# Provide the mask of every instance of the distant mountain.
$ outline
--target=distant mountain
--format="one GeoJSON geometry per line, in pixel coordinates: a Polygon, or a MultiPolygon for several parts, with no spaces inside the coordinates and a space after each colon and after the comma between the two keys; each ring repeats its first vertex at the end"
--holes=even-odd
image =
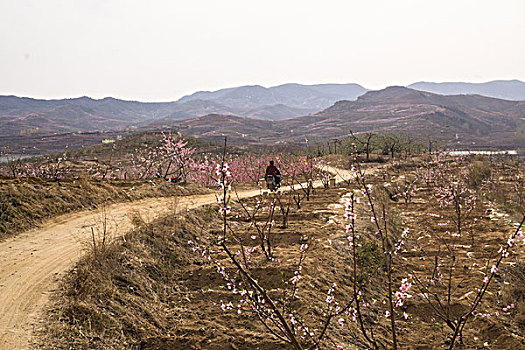
{"type": "Polygon", "coordinates": [[[96,100],[86,97],[58,100],[40,100],[10,96],[0,96],[0,135],[15,134],[28,131],[57,132],[102,130],[117,129],[132,125],[144,119],[151,119],[153,114],[153,105],[136,102],[118,100],[110,98],[96,100]]]}
{"type": "Polygon", "coordinates": [[[311,114],[326,108],[341,99],[354,99],[367,90],[357,84],[330,84],[312,85],[287,84],[270,88],[258,86],[247,86],[220,90],[213,92],[199,92],[174,102],[152,103],[119,100],[114,98],[94,99],[86,97],[56,100],[43,100],[10,96],[0,96],[0,135],[10,135],[31,132],[66,132],[112,130],[120,130],[132,126],[145,126],[151,123],[158,125],[168,124],[174,121],[212,114],[223,114],[262,119],[276,120],[311,114]]]}
{"type": "Polygon", "coordinates": [[[303,108],[293,107],[282,104],[278,104],[274,105],[265,105],[248,110],[242,114],[247,117],[256,119],[275,120],[280,120],[290,118],[293,116],[299,116],[308,115],[319,111],[318,109],[308,108],[303,108]]]}
{"type": "Polygon", "coordinates": [[[276,120],[311,114],[319,111],[319,109],[297,108],[288,106],[283,104],[267,105],[260,105],[253,108],[227,107],[213,100],[190,100],[179,102],[175,102],[168,109],[161,108],[157,111],[164,117],[156,118],[152,125],[165,125],[177,120],[194,118],[200,116],[211,114],[234,115],[256,119],[276,120]]]}
{"type": "Polygon", "coordinates": [[[337,101],[342,100],[354,100],[359,96],[365,93],[368,90],[357,84],[323,84],[315,85],[285,84],[283,85],[267,88],[258,85],[224,89],[212,92],[197,92],[191,95],[181,98],[178,102],[183,102],[195,100],[199,100],[214,101],[228,107],[245,109],[246,108],[258,108],[261,106],[284,105],[290,107],[318,111],[328,107],[337,101]]]}
{"type": "Polygon", "coordinates": [[[525,101],[516,101],[487,97],[476,94],[443,95],[404,87],[391,87],[381,90],[364,92],[364,88],[354,84],[333,84],[311,85],[286,84],[274,87],[247,86],[210,92],[199,92],[174,102],[146,103],[106,98],[98,100],[86,97],[58,100],[40,100],[10,96],[0,96],[0,136],[39,132],[62,133],[108,130],[123,130],[131,126],[142,128],[161,128],[175,126],[189,136],[216,138],[224,134],[242,141],[272,143],[294,141],[303,142],[305,137],[313,141],[345,136],[351,130],[355,132],[377,131],[409,134],[419,138],[429,137],[460,145],[484,144],[497,146],[521,144],[525,147],[525,141],[517,131],[525,129],[525,101]]]}
{"type": "Polygon", "coordinates": [[[283,120],[280,127],[293,129],[295,134],[309,134],[318,138],[338,137],[351,130],[355,132],[372,131],[402,133],[421,139],[428,138],[439,139],[447,143],[470,147],[474,144],[511,147],[519,143],[525,145],[525,140],[518,139],[516,133],[518,127],[524,124],[525,110],[523,102],[510,101],[475,95],[457,95],[445,96],[402,87],[390,87],[379,91],[371,91],[360,97],[355,101],[340,101],[329,108],[312,116],[283,120]]]}
{"type": "Polygon", "coordinates": [[[473,95],[444,96],[402,87],[390,87],[382,90],[368,92],[354,101],[340,101],[321,112],[311,115],[276,121],[262,121],[258,125],[247,119],[237,119],[230,116],[205,116],[186,121],[180,122],[181,131],[188,135],[205,137],[223,135],[227,135],[231,138],[242,138],[269,143],[288,141],[304,142],[305,137],[312,141],[348,136],[350,130],[358,133],[369,131],[410,135],[415,139],[433,138],[460,147],[486,146],[501,147],[525,147],[525,140],[519,138],[515,131],[525,123],[525,102],[518,102],[473,95]]]}
{"type": "Polygon", "coordinates": [[[525,100],[525,82],[517,80],[499,80],[483,83],[446,82],[442,83],[424,82],[419,82],[409,85],[408,87],[413,89],[445,95],[474,94],[508,100],[525,100]]]}

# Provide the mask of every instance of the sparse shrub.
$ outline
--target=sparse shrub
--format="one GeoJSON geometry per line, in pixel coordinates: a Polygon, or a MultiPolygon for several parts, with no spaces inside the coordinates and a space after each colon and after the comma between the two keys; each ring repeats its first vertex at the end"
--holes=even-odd
{"type": "Polygon", "coordinates": [[[373,278],[377,278],[379,274],[380,275],[384,274],[384,255],[376,242],[372,240],[364,240],[362,244],[357,248],[357,254],[358,258],[357,262],[360,267],[357,277],[358,277],[358,283],[365,285],[373,278]]]}
{"type": "Polygon", "coordinates": [[[514,305],[514,307],[501,311],[502,313],[507,311],[513,313],[517,324],[521,331],[525,333],[525,263],[522,261],[515,261],[513,266],[507,266],[502,269],[502,277],[504,281],[508,282],[503,285],[502,292],[502,296],[503,308],[509,305],[514,305]]]}
{"type": "Polygon", "coordinates": [[[476,189],[481,187],[484,183],[490,179],[492,174],[492,169],[491,171],[492,165],[487,161],[476,161],[470,167],[467,174],[467,178],[466,182],[468,187],[472,189],[476,189]]]}

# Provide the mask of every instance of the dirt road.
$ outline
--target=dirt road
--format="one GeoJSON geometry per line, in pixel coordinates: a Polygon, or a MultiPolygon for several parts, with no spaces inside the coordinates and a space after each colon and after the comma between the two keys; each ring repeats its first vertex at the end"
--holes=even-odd
{"type": "MultiPolygon", "coordinates": [[[[37,324],[49,296],[57,287],[60,277],[77,262],[91,237],[91,227],[95,227],[103,221],[103,209],[87,211],[63,215],[49,221],[39,228],[23,233],[0,244],[0,349],[31,349],[31,334],[37,324]]],[[[175,206],[173,197],[147,199],[130,203],[114,204],[105,208],[105,216],[108,220],[109,232],[116,235],[125,233],[132,228],[131,214],[138,213],[147,221],[171,213],[176,207],[177,212],[216,202],[215,194],[205,194],[177,198],[175,206]]],[[[251,197],[260,194],[260,190],[246,190],[238,193],[241,198],[251,197]]],[[[349,177],[349,172],[337,169],[338,181],[342,181],[341,176],[349,177]]],[[[322,186],[321,182],[315,182],[314,187],[322,186]]]]}

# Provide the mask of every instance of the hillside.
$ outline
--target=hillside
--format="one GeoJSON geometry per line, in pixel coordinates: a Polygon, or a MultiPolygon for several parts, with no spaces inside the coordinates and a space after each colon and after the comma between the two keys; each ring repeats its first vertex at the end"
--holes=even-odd
{"type": "Polygon", "coordinates": [[[435,93],[445,95],[458,95],[473,94],[509,100],[525,100],[525,82],[517,80],[499,80],[483,83],[448,82],[441,83],[427,82],[418,82],[407,86],[413,89],[435,93]]]}
{"type": "Polygon", "coordinates": [[[0,96],[0,135],[12,135],[32,133],[66,133],[64,132],[122,130],[132,126],[143,126],[155,121],[162,123],[170,123],[174,120],[187,119],[209,114],[226,114],[263,119],[275,120],[310,114],[323,109],[342,99],[354,99],[367,90],[357,84],[327,84],[310,86],[295,84],[287,84],[278,87],[266,88],[260,86],[232,88],[211,92],[200,92],[173,102],[165,102],[147,103],[135,101],[126,101],[113,98],[95,99],[85,97],[56,100],[43,100],[10,96],[0,96]]]}
{"type": "Polygon", "coordinates": [[[264,140],[271,143],[282,142],[304,142],[305,137],[311,140],[320,140],[348,135],[349,131],[360,132],[371,131],[408,134],[415,138],[425,138],[429,137],[461,147],[487,146],[498,147],[525,147],[525,140],[515,132],[523,127],[525,115],[525,103],[471,95],[444,96],[401,87],[390,87],[382,90],[368,92],[354,101],[341,101],[316,114],[272,122],[255,122],[245,119],[214,115],[201,117],[196,120],[184,121],[176,124],[184,134],[203,137],[214,135],[228,135],[232,137],[243,137],[247,140],[264,140]]]}
{"type": "Polygon", "coordinates": [[[179,102],[197,100],[214,101],[233,108],[254,108],[265,105],[284,105],[296,108],[304,108],[318,111],[328,107],[337,101],[342,100],[354,100],[368,90],[357,84],[323,84],[315,85],[285,84],[283,85],[267,88],[258,85],[224,89],[212,92],[198,92],[180,99],[179,102]]]}
{"type": "Polygon", "coordinates": [[[516,140],[511,140],[522,121],[523,107],[521,103],[478,96],[443,96],[401,87],[391,87],[386,89],[367,93],[356,101],[342,101],[325,110],[307,118],[295,118],[284,121],[280,124],[299,134],[310,134],[319,137],[332,137],[346,133],[350,130],[357,131],[366,131],[375,130],[385,132],[405,133],[414,136],[428,136],[446,141],[468,145],[474,142],[497,146],[507,146],[516,140]]]}
{"type": "Polygon", "coordinates": [[[0,96],[0,135],[9,135],[36,132],[40,133],[51,132],[69,132],[122,129],[141,122],[151,120],[156,117],[156,110],[161,104],[130,101],[124,101],[112,98],[97,100],[85,97],[57,100],[41,100],[11,96],[0,96]]]}
{"type": "Polygon", "coordinates": [[[272,141],[276,139],[278,135],[275,131],[275,122],[264,120],[257,120],[229,115],[212,114],[205,116],[199,117],[182,121],[176,124],[176,125],[184,135],[203,138],[215,141],[221,141],[226,136],[231,140],[236,140],[246,142],[263,142],[272,141]]]}
{"type": "Polygon", "coordinates": [[[108,138],[106,133],[78,134],[77,130],[106,129],[124,129],[133,124],[141,130],[176,127],[185,135],[215,140],[227,136],[239,142],[262,143],[304,142],[305,138],[318,141],[348,135],[349,131],[360,132],[369,131],[403,133],[418,138],[432,138],[461,147],[493,147],[504,148],[525,147],[525,101],[511,101],[476,95],[442,95],[401,87],[391,87],[377,91],[369,91],[354,101],[340,100],[318,113],[312,114],[314,105],[320,106],[330,100],[312,96],[311,91],[318,89],[324,94],[340,95],[349,86],[323,85],[306,87],[295,84],[288,84],[274,88],[245,87],[198,93],[175,102],[165,103],[147,103],[124,101],[108,98],[101,100],[86,98],[47,101],[13,97],[0,97],[0,141],[15,147],[25,140],[25,147],[42,147],[39,143],[45,143],[47,139],[40,136],[45,127],[53,140],[58,137],[55,133],[59,131],[66,135],[67,144],[74,148],[76,144],[84,145],[84,135],[94,135],[98,139],[108,138]],[[288,96],[287,104],[270,104],[281,101],[277,96],[288,96]],[[13,145],[13,133],[19,134],[19,142],[13,145]],[[303,107],[289,106],[299,101],[303,101],[303,107]],[[270,97],[268,91],[281,92],[270,97]],[[277,116],[294,118],[274,120],[277,116]],[[228,108],[223,103],[231,103],[228,108]],[[37,131],[36,135],[26,136],[37,131]]]}

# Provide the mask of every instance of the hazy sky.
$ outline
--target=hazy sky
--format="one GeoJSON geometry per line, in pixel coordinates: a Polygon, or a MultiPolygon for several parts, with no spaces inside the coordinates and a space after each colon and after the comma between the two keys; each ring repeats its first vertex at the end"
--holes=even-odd
{"type": "Polygon", "coordinates": [[[240,0],[133,1],[127,0],[0,0],[0,93],[43,98],[75,97],[85,95],[97,98],[108,96],[146,101],[174,100],[198,90],[214,90],[226,87],[256,84],[270,86],[289,82],[306,83],[358,83],[368,88],[377,89],[390,85],[404,85],[418,81],[463,81],[480,82],[498,79],[525,79],[525,0],[376,0],[346,1],[268,0],[262,1],[240,0]]]}

